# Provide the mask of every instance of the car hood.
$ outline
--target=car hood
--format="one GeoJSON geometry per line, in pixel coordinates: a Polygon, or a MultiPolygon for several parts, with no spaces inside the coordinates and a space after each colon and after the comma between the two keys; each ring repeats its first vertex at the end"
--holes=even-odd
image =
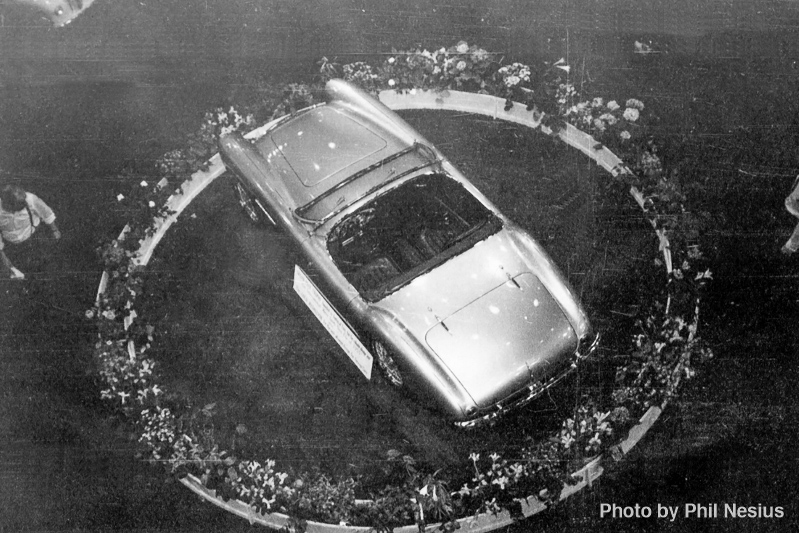
{"type": "Polygon", "coordinates": [[[419,278],[376,304],[394,315],[421,342],[425,343],[442,361],[465,388],[479,407],[490,406],[529,383],[546,378],[569,359],[576,349],[577,335],[561,307],[536,272],[548,266],[536,264],[534,258],[521,256],[507,231],[503,230],[419,278]]]}

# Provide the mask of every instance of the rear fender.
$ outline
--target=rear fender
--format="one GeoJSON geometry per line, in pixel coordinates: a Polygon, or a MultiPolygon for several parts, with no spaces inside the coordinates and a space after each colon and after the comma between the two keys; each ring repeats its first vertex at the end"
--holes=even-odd
{"type": "Polygon", "coordinates": [[[328,81],[325,88],[328,96],[331,100],[348,106],[355,111],[367,117],[378,124],[387,122],[394,127],[389,130],[400,137],[402,141],[410,145],[416,142],[423,144],[431,148],[439,158],[444,158],[432,145],[397,114],[378,100],[357,87],[341,79],[333,79],[328,81]]]}

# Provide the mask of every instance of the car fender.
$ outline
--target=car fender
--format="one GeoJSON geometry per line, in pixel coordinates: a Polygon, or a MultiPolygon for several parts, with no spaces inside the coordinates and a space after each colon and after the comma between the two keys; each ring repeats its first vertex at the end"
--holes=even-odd
{"type": "Polygon", "coordinates": [[[438,158],[443,158],[442,154],[427,140],[396,113],[378,100],[354,85],[341,79],[333,79],[328,81],[325,87],[328,97],[340,105],[344,105],[374,123],[383,124],[387,123],[391,125],[390,131],[399,136],[402,141],[409,145],[416,143],[423,144],[433,150],[438,158]]]}
{"type": "Polygon", "coordinates": [[[566,279],[546,252],[530,235],[512,222],[507,222],[505,227],[510,237],[510,241],[529,268],[531,272],[537,276],[558,303],[571,324],[578,338],[582,338],[591,334],[590,322],[585,314],[566,279]]]}
{"type": "Polygon", "coordinates": [[[476,408],[476,404],[462,385],[437,356],[416,340],[393,314],[373,304],[369,304],[360,298],[356,298],[351,302],[350,307],[355,315],[359,316],[369,335],[391,347],[398,358],[397,362],[403,371],[410,373],[410,378],[418,384],[417,391],[431,397],[448,415],[461,420],[476,408]]]}
{"type": "Polygon", "coordinates": [[[226,167],[233,171],[247,190],[265,203],[263,207],[268,210],[272,219],[282,228],[294,236],[298,243],[307,239],[309,233],[305,226],[295,219],[291,213],[291,206],[287,200],[290,196],[284,185],[271,166],[252,143],[237,132],[220,136],[219,142],[220,154],[226,167]]]}

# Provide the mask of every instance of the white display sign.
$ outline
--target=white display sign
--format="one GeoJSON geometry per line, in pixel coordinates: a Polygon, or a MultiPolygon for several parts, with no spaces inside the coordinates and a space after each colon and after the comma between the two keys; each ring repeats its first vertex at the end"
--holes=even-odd
{"type": "Polygon", "coordinates": [[[327,330],[367,379],[371,379],[373,356],[363,345],[355,334],[329,302],[313,283],[307,275],[299,266],[295,264],[294,281],[293,288],[327,330]]]}

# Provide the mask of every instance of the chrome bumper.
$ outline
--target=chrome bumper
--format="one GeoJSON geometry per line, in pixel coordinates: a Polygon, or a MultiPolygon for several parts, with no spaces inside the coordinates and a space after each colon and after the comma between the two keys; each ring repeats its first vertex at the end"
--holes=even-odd
{"type": "Polygon", "coordinates": [[[559,373],[544,381],[540,381],[516,392],[489,408],[490,412],[469,420],[455,422],[456,426],[463,428],[471,428],[490,423],[510,411],[521,408],[526,405],[576,370],[578,363],[594,354],[599,343],[600,335],[596,334],[589,338],[582,339],[575,354],[574,360],[559,373]]]}

